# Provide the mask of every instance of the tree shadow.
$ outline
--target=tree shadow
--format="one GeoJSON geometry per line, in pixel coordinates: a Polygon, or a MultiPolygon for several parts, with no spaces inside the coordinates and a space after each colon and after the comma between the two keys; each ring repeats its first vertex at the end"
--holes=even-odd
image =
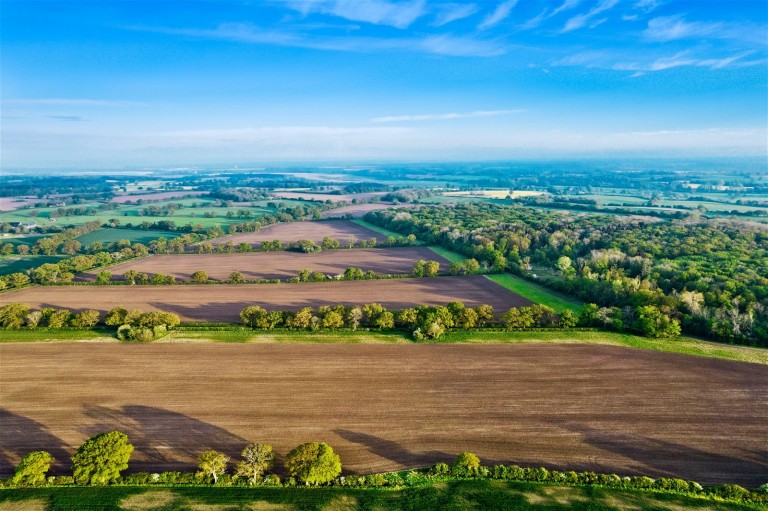
{"type": "MultiPolygon", "coordinates": [[[[370,452],[375,455],[406,467],[429,467],[439,462],[452,463],[458,453],[448,453],[444,451],[432,450],[418,452],[407,449],[399,443],[370,434],[342,429],[336,429],[332,431],[345,440],[362,445],[370,452]]],[[[483,459],[483,464],[492,465],[502,463],[498,460],[483,459]]]]}
{"type": "MultiPolygon", "coordinates": [[[[600,449],[632,460],[638,464],[632,468],[639,474],[648,475],[655,477],[676,477],[696,480],[705,484],[714,484],[735,483],[756,487],[768,480],[768,450],[745,452],[741,456],[736,457],[654,438],[637,435],[629,435],[603,430],[582,424],[565,421],[555,421],[556,425],[571,432],[580,433],[584,442],[600,449]]],[[[584,463],[575,470],[596,470],[595,463],[584,463]]]]}
{"type": "Polygon", "coordinates": [[[60,439],[51,433],[49,429],[44,425],[26,417],[13,413],[6,409],[0,407],[0,475],[10,475],[22,457],[35,450],[43,450],[49,452],[54,458],[52,473],[60,473],[70,468],[70,453],[67,445],[60,439]]]}
{"type": "Polygon", "coordinates": [[[196,466],[196,457],[204,450],[212,449],[223,453],[233,459],[239,458],[240,453],[249,441],[217,426],[180,413],[161,408],[138,405],[126,405],[116,409],[99,406],[85,406],[85,415],[95,421],[82,430],[88,437],[105,431],[118,430],[126,434],[135,449],[129,471],[184,471],[193,470],[196,466]]]}

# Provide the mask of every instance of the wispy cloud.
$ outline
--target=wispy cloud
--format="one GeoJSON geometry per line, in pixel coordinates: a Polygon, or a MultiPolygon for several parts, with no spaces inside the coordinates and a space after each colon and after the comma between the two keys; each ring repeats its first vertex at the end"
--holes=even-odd
{"type": "Polygon", "coordinates": [[[12,98],[3,101],[3,103],[22,105],[41,106],[65,106],[69,107],[73,106],[96,107],[124,107],[141,106],[143,103],[133,101],[115,100],[90,99],[78,98],[12,98]]]}
{"type": "Polygon", "coordinates": [[[632,71],[636,73],[631,76],[640,76],[647,72],[655,72],[682,67],[700,67],[712,69],[722,69],[732,67],[748,67],[765,63],[765,59],[751,60],[744,59],[754,53],[750,51],[726,56],[705,58],[696,56],[691,50],[685,50],[672,55],[653,58],[643,61],[629,61],[618,55],[605,51],[594,51],[577,53],[553,62],[552,66],[578,66],[592,68],[612,69],[619,71],[632,71]]]}
{"type": "Polygon", "coordinates": [[[667,2],[666,0],[639,0],[632,6],[636,9],[642,10],[646,14],[651,12],[660,6],[667,2]]]}
{"type": "Polygon", "coordinates": [[[564,11],[569,10],[577,6],[580,2],[580,0],[564,0],[564,2],[549,15],[554,16],[564,11]]]}
{"type": "Polygon", "coordinates": [[[479,118],[506,115],[523,112],[522,108],[515,110],[496,110],[486,111],[482,110],[464,113],[423,114],[417,115],[405,115],[377,117],[370,119],[370,122],[379,123],[402,122],[415,122],[458,119],[469,118],[479,118]]]}
{"type": "Polygon", "coordinates": [[[477,27],[478,29],[483,30],[496,25],[508,17],[519,0],[507,0],[502,2],[495,8],[493,12],[486,16],[477,27]]]}
{"type": "Polygon", "coordinates": [[[566,23],[561,32],[567,32],[581,28],[588,24],[591,19],[601,13],[611,9],[618,4],[619,0],[600,0],[595,6],[586,13],[572,17],[566,23]]]}
{"type": "Polygon", "coordinates": [[[649,41],[662,42],[685,39],[730,39],[754,42],[765,48],[767,27],[746,23],[687,21],[682,15],[659,17],[649,20],[647,29],[643,33],[644,38],[649,41]]]}
{"type": "Polygon", "coordinates": [[[538,15],[528,20],[519,26],[520,29],[526,30],[538,27],[543,21],[549,17],[546,9],[538,15]]]}
{"type": "Polygon", "coordinates": [[[68,122],[82,122],[86,120],[84,117],[75,115],[47,115],[46,117],[51,119],[68,122]]]}
{"type": "Polygon", "coordinates": [[[353,21],[390,26],[402,29],[409,27],[414,21],[426,13],[426,0],[415,0],[395,2],[386,0],[290,0],[285,4],[290,8],[300,12],[305,15],[314,12],[340,17],[353,21]]]}
{"type": "Polygon", "coordinates": [[[438,11],[433,22],[433,26],[439,27],[458,20],[466,18],[476,13],[479,9],[477,5],[473,3],[465,4],[450,3],[437,6],[438,11]]]}
{"type": "Polygon", "coordinates": [[[253,25],[240,23],[224,23],[213,29],[181,29],[161,27],[130,27],[130,29],[175,35],[224,40],[250,44],[261,44],[335,51],[364,52],[397,51],[408,51],[449,56],[465,56],[488,57],[502,55],[507,51],[505,45],[497,39],[482,39],[471,36],[456,36],[448,34],[416,37],[384,38],[344,36],[324,36],[279,30],[268,30],[253,25]]]}

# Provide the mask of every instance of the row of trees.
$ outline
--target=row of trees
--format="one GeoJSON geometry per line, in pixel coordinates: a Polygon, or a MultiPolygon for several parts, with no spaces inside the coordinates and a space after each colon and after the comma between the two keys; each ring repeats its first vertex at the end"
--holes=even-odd
{"type": "MultiPolygon", "coordinates": [[[[346,487],[418,486],[448,479],[484,478],[506,481],[525,481],[577,485],[595,485],[638,490],[646,490],[698,495],[703,497],[760,503],[768,502],[768,483],[754,492],[735,484],[705,487],[694,481],[664,477],[656,479],[645,476],[621,477],[615,474],[551,470],[541,467],[534,468],[497,464],[492,467],[484,466],[478,456],[470,452],[459,453],[451,465],[440,462],[425,470],[410,470],[403,473],[374,474],[357,476],[341,476],[342,466],[340,458],[329,444],[317,441],[300,444],[285,455],[284,468],[288,476],[287,485],[332,485],[346,487]]],[[[72,476],[48,477],[48,471],[55,460],[48,451],[33,451],[21,459],[7,485],[17,487],[28,487],[49,484],[104,485],[115,484],[176,484],[257,485],[280,486],[282,481],[276,474],[270,473],[276,466],[276,457],[272,445],[264,443],[250,443],[241,451],[241,460],[231,467],[229,455],[213,450],[205,450],[197,456],[198,470],[195,474],[168,472],[151,474],[139,473],[120,476],[128,467],[134,448],[125,434],[117,430],[96,435],[83,443],[72,456],[72,476]]]]}
{"type": "Polygon", "coordinates": [[[614,217],[607,215],[572,214],[477,202],[451,206],[432,206],[406,211],[385,210],[367,213],[365,220],[402,234],[412,234],[428,243],[434,243],[477,259],[481,266],[524,275],[546,285],[602,307],[654,307],[667,318],[662,323],[678,323],[684,331],[721,340],[768,346],[768,274],[763,270],[768,259],[768,232],[761,226],[736,221],[693,219],[666,221],[644,217],[614,217]]]}

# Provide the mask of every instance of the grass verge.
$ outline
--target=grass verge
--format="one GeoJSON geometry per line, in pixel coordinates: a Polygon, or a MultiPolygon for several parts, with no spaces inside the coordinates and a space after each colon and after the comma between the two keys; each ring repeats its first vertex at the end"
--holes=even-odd
{"type": "Polygon", "coordinates": [[[384,228],[368,222],[361,219],[357,218],[355,219],[351,219],[352,222],[357,224],[368,229],[379,233],[385,236],[391,236],[395,238],[401,238],[406,237],[401,234],[384,228]]]}
{"type": "Polygon", "coordinates": [[[559,312],[569,309],[576,312],[585,304],[573,297],[550,290],[542,286],[517,276],[506,274],[494,274],[486,275],[486,278],[524,297],[533,302],[549,306],[559,312]]]}
{"type": "Polygon", "coordinates": [[[255,510],[292,511],[417,510],[421,511],[481,509],[486,510],[581,510],[602,511],[654,509],[663,510],[742,511],[767,509],[757,504],[740,504],[667,493],[638,491],[598,487],[560,486],[548,484],[479,480],[440,482],[422,486],[393,489],[312,488],[243,488],[197,487],[157,488],[123,486],[103,487],[67,487],[0,490],[0,510],[30,510],[67,511],[75,510],[146,511],[152,510],[175,511],[198,509],[212,511],[255,510]]]}

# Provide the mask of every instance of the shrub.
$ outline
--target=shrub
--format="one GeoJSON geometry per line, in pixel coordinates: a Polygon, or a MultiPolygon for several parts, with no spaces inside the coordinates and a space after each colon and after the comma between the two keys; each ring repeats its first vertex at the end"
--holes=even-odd
{"type": "Polygon", "coordinates": [[[446,463],[440,462],[432,466],[431,472],[433,475],[440,476],[444,476],[450,474],[450,467],[446,463]]]}
{"type": "Polygon", "coordinates": [[[453,464],[452,469],[452,474],[460,476],[472,476],[477,475],[480,465],[480,459],[475,454],[468,452],[464,452],[459,454],[453,464]]]}

